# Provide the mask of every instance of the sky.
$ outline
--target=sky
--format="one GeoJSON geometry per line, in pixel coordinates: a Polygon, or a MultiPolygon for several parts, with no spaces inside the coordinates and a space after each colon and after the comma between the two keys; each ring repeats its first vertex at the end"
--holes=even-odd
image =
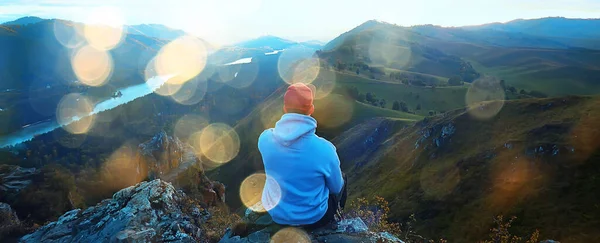
{"type": "Polygon", "coordinates": [[[56,18],[84,22],[106,21],[131,25],[135,24],[150,23],[163,24],[173,28],[182,29],[216,44],[229,44],[266,35],[273,35],[298,41],[315,40],[326,42],[364,22],[373,19],[404,26],[427,24],[446,26],[455,26],[476,25],[494,22],[505,22],[519,18],[528,19],[555,16],[574,18],[600,18],[600,0],[424,0],[297,0],[293,1],[285,0],[97,0],[1,0],[0,5],[0,23],[26,16],[36,16],[44,18],[56,18]]]}

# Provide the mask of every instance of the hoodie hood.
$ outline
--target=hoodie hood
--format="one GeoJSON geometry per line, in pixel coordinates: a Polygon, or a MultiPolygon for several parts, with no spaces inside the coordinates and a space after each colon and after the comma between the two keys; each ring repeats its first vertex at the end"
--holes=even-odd
{"type": "Polygon", "coordinates": [[[289,146],[297,140],[303,136],[309,134],[314,134],[317,126],[317,121],[313,118],[311,116],[293,113],[287,113],[282,116],[280,120],[276,124],[274,129],[273,127],[272,133],[275,140],[279,143],[285,146],[289,146]]]}

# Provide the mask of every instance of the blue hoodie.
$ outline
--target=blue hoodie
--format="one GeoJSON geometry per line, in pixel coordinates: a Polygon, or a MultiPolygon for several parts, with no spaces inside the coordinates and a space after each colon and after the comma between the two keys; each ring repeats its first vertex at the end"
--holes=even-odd
{"type": "Polygon", "coordinates": [[[267,180],[263,190],[262,203],[276,223],[287,225],[306,225],[315,223],[325,215],[328,207],[328,198],[330,193],[339,194],[343,186],[343,181],[339,159],[333,144],[315,134],[317,123],[315,119],[310,116],[292,113],[283,115],[273,128],[265,130],[259,138],[258,147],[262,156],[267,180]]]}

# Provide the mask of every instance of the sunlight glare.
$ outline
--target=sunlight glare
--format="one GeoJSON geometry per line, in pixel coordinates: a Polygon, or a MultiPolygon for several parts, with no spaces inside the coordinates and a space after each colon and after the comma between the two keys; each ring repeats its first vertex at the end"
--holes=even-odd
{"type": "Polygon", "coordinates": [[[263,173],[256,173],[249,176],[241,183],[239,192],[241,201],[246,207],[258,212],[264,212],[273,209],[279,202],[281,198],[281,189],[277,181],[271,177],[263,173]],[[272,198],[276,201],[270,202],[266,205],[262,203],[262,194],[266,183],[272,188],[275,195],[272,195],[272,198]],[[258,204],[262,205],[259,207],[256,205],[258,204]]]}
{"type": "MultiPolygon", "coordinates": [[[[397,69],[401,69],[406,68],[410,61],[412,55],[411,46],[408,42],[406,42],[400,37],[393,34],[384,33],[373,36],[368,48],[368,55],[370,59],[370,62],[376,66],[380,66],[391,67],[397,69]]],[[[347,50],[347,51],[356,52],[359,50],[347,50]]]]}
{"type": "Polygon", "coordinates": [[[111,154],[107,161],[103,164],[99,175],[106,184],[102,186],[109,188],[113,188],[118,190],[124,188],[134,185],[142,181],[148,175],[148,169],[146,164],[141,160],[138,161],[136,155],[136,148],[138,147],[133,144],[128,144],[126,143],[111,154]]]}
{"type": "Polygon", "coordinates": [[[320,70],[320,60],[316,57],[315,50],[313,49],[302,46],[293,46],[280,55],[278,61],[278,71],[280,76],[286,83],[291,84],[301,82],[307,84],[312,83],[318,75],[320,70]]]}
{"type": "Polygon", "coordinates": [[[202,72],[206,65],[207,57],[207,51],[205,45],[200,39],[190,36],[182,36],[163,46],[157,55],[154,62],[154,69],[158,75],[177,75],[166,82],[172,84],[183,84],[202,72]]]}
{"type": "Polygon", "coordinates": [[[322,99],[328,96],[332,92],[336,85],[336,73],[322,68],[321,67],[321,71],[319,71],[318,75],[314,81],[308,86],[312,86],[311,89],[313,89],[314,99],[322,99]]]}
{"type": "Polygon", "coordinates": [[[53,22],[53,30],[55,37],[59,43],[66,47],[71,49],[81,47],[84,43],[84,39],[76,28],[75,24],[67,21],[61,20],[57,20],[53,22]]]}
{"type": "Polygon", "coordinates": [[[74,55],[72,56],[71,61],[72,68],[78,79],[83,83],[89,86],[101,86],[108,82],[113,70],[113,60],[108,52],[98,50],[89,46],[84,46],[76,51],[74,55]]]}
{"type": "Polygon", "coordinates": [[[83,30],[84,35],[89,45],[99,50],[106,51],[110,50],[118,46],[124,38],[124,30],[123,26],[125,21],[123,15],[119,9],[107,7],[101,7],[90,13],[83,30]]]}
{"type": "Polygon", "coordinates": [[[198,155],[203,155],[213,162],[221,164],[227,163],[237,156],[240,148],[240,141],[237,132],[229,126],[223,123],[215,123],[209,125],[199,132],[194,133],[190,138],[190,143],[198,155]]]}
{"type": "MultiPolygon", "coordinates": [[[[187,105],[194,105],[198,103],[203,99],[206,94],[207,90],[207,80],[203,80],[197,77],[181,85],[181,87],[178,91],[171,95],[171,98],[180,104],[187,105]]],[[[165,84],[168,85],[170,84],[165,84]]]]}
{"type": "Polygon", "coordinates": [[[209,125],[209,121],[205,118],[201,116],[192,114],[186,114],[177,121],[174,130],[174,135],[179,138],[183,142],[188,143],[192,134],[202,131],[205,127],[209,125]]]}
{"type": "Polygon", "coordinates": [[[353,114],[354,110],[354,103],[356,102],[340,95],[331,95],[319,100],[315,100],[315,111],[313,116],[323,127],[332,128],[341,126],[347,123],[351,118],[353,114]]]}
{"type": "Polygon", "coordinates": [[[56,118],[59,125],[63,126],[64,129],[70,133],[75,134],[80,134],[87,133],[94,123],[94,115],[90,115],[93,109],[93,105],[89,99],[82,95],[76,93],[72,93],[64,96],[60,101],[57,107],[56,118]]]}
{"type": "Polygon", "coordinates": [[[310,243],[311,241],[309,235],[303,230],[299,228],[293,227],[288,227],[283,229],[282,229],[275,233],[272,237],[270,242],[277,243],[285,243],[289,242],[300,243],[310,243]]]}
{"type": "Polygon", "coordinates": [[[475,80],[470,86],[466,94],[466,105],[469,107],[468,112],[472,117],[483,120],[491,118],[498,114],[504,105],[505,93],[500,84],[500,80],[494,77],[487,76],[475,80]]]}

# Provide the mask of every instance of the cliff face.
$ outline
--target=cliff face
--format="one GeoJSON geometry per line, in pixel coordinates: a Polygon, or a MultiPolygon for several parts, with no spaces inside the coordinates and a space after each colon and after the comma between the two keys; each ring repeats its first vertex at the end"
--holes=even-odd
{"type": "MultiPolygon", "coordinates": [[[[143,182],[115,193],[111,199],[106,199],[96,205],[85,210],[77,209],[67,212],[56,221],[52,222],[21,238],[19,242],[159,242],[207,242],[207,235],[200,226],[210,220],[218,220],[211,217],[210,213],[205,210],[188,203],[188,196],[184,193],[175,189],[171,183],[157,179],[149,182],[143,182]]],[[[286,242],[290,240],[306,242],[403,242],[385,232],[381,233],[370,232],[365,224],[358,217],[340,222],[335,229],[321,229],[307,233],[295,228],[280,228],[275,232],[269,232],[275,228],[269,227],[251,234],[246,237],[232,236],[230,230],[220,242],[268,242],[272,240],[276,242],[286,242]]],[[[273,222],[263,218],[255,221],[268,224],[273,222]]]]}
{"type": "Polygon", "coordinates": [[[186,195],[182,192],[175,189],[171,184],[159,179],[148,182],[144,182],[124,189],[114,194],[112,199],[106,199],[96,205],[85,210],[77,209],[67,212],[56,221],[43,226],[31,234],[25,236],[19,241],[24,242],[164,242],[168,241],[193,242],[203,240],[203,233],[199,226],[211,216],[201,208],[190,208],[185,203],[186,195]]]}
{"type": "Polygon", "coordinates": [[[28,186],[32,181],[32,177],[39,172],[34,168],[23,168],[18,166],[8,165],[0,165],[0,195],[7,197],[17,193],[28,186]]]}
{"type": "Polygon", "coordinates": [[[137,171],[142,177],[150,179],[160,179],[171,182],[177,183],[182,176],[192,176],[189,171],[194,167],[197,168],[197,173],[194,177],[193,183],[197,184],[197,187],[203,198],[204,203],[209,206],[225,201],[225,187],[222,183],[209,180],[205,174],[202,166],[202,162],[196,155],[192,147],[187,144],[180,141],[177,137],[168,135],[165,131],[161,131],[148,141],[139,145],[136,157],[139,169],[137,171]]]}
{"type": "Polygon", "coordinates": [[[193,151],[184,144],[176,137],[168,136],[165,131],[161,131],[150,140],[138,146],[137,160],[143,169],[138,171],[142,173],[146,172],[147,177],[151,179],[162,178],[160,177],[165,176],[182,164],[187,163],[196,163],[193,151]]]}

